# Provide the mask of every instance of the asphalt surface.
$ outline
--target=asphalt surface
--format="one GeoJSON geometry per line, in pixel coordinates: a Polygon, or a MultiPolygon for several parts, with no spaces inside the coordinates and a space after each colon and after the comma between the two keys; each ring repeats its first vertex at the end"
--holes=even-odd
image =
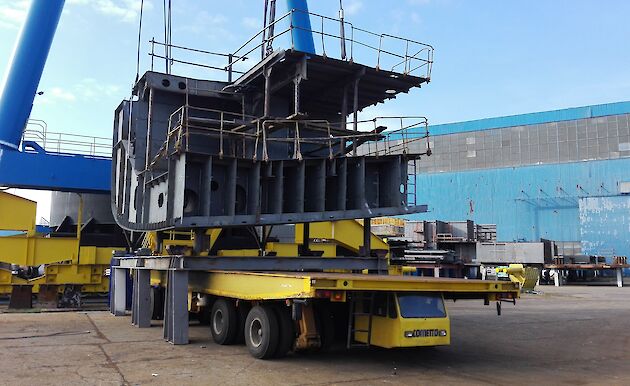
{"type": "Polygon", "coordinates": [[[515,305],[504,305],[502,315],[497,317],[495,306],[485,306],[479,301],[448,302],[452,323],[452,345],[447,347],[387,350],[375,349],[336,350],[330,353],[295,354],[279,360],[262,361],[251,358],[244,346],[218,346],[212,342],[207,326],[190,325],[191,345],[174,346],[163,341],[160,323],[149,329],[138,329],[130,325],[130,317],[115,317],[104,311],[39,313],[0,313],[0,384],[20,385],[73,384],[105,385],[134,384],[276,385],[377,384],[580,384],[630,384],[630,288],[600,287],[545,287],[539,288],[544,294],[526,295],[515,305]]]}

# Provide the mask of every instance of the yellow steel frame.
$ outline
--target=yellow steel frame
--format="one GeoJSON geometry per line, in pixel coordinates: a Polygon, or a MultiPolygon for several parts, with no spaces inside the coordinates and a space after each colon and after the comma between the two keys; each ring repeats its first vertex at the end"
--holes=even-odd
{"type": "Polygon", "coordinates": [[[39,236],[34,236],[20,235],[18,236],[12,236],[0,237],[0,261],[11,264],[16,264],[22,266],[36,266],[64,261],[78,261],[79,241],[75,238],[47,238],[39,236]]]}
{"type": "MultiPolygon", "coordinates": [[[[337,257],[337,246],[341,246],[358,254],[363,243],[363,225],[355,220],[336,221],[311,223],[309,230],[309,248],[313,251],[321,251],[323,257],[337,257]]],[[[297,256],[299,246],[303,244],[303,224],[296,224],[294,242],[287,243],[273,242],[267,243],[264,249],[268,252],[273,252],[278,256],[297,256]]],[[[192,248],[194,243],[193,235],[186,239],[175,239],[177,232],[166,232],[161,251],[157,251],[157,238],[154,232],[146,233],[144,247],[151,248],[155,252],[165,254],[167,246],[175,245],[176,246],[192,248]]],[[[258,250],[221,250],[216,253],[220,256],[254,256],[258,255],[258,250]]],[[[389,250],[387,243],[372,233],[371,240],[371,249],[389,250]]],[[[221,232],[220,228],[214,228],[206,230],[206,235],[210,236],[210,248],[214,245],[221,232]]]]}
{"type": "MultiPolygon", "coordinates": [[[[45,265],[45,272],[43,276],[29,280],[22,279],[13,275],[7,270],[0,270],[0,293],[5,294],[11,293],[13,285],[33,285],[33,292],[38,292],[41,284],[59,285],[62,291],[65,284],[82,285],[82,292],[107,292],[109,288],[109,279],[104,276],[104,271],[109,267],[112,253],[115,248],[86,246],[80,247],[80,237],[59,237],[53,238],[36,235],[35,230],[36,203],[26,199],[0,191],[0,230],[8,230],[26,232],[18,235],[0,237],[0,262],[25,266],[36,266],[45,265]]],[[[81,221],[80,217],[78,222],[80,227],[81,221]]]]}
{"type": "MultiPolygon", "coordinates": [[[[318,222],[309,224],[309,237],[315,240],[309,245],[311,249],[316,250],[319,244],[326,244],[339,245],[358,254],[363,242],[363,225],[355,220],[339,220],[341,221],[318,222]]],[[[371,249],[389,250],[388,244],[376,235],[372,234],[371,239],[371,249]]],[[[295,229],[295,242],[298,244],[303,244],[303,224],[296,224],[295,229]]]]}
{"type": "Polygon", "coordinates": [[[26,280],[12,275],[10,271],[0,269],[0,294],[10,294],[12,290],[12,285],[32,285],[34,293],[39,292],[39,286],[42,284],[55,285],[60,285],[59,291],[62,291],[65,284],[82,285],[82,292],[91,293],[103,293],[109,291],[109,278],[104,275],[104,271],[110,266],[110,261],[113,248],[102,248],[86,246],[87,247],[80,247],[79,259],[46,264],[45,268],[44,275],[30,280],[26,280]]]}
{"type": "Polygon", "coordinates": [[[211,272],[189,272],[190,289],[194,292],[206,293],[213,295],[248,300],[279,300],[297,298],[311,298],[315,296],[315,289],[311,286],[309,277],[300,275],[263,273],[215,271],[211,272]]]}
{"type": "Polygon", "coordinates": [[[36,207],[36,202],[4,192],[0,191],[0,230],[5,230],[31,232],[35,231],[36,207]]]}
{"type": "Polygon", "coordinates": [[[339,290],[382,291],[412,291],[460,293],[472,293],[489,294],[490,300],[494,299],[493,295],[500,295],[508,293],[518,296],[519,292],[519,287],[518,283],[503,281],[490,281],[410,276],[390,275],[335,274],[321,273],[311,273],[310,276],[313,286],[318,289],[339,290]]]}
{"type": "Polygon", "coordinates": [[[389,275],[374,275],[331,273],[294,273],[290,272],[270,273],[211,271],[212,272],[190,272],[190,289],[194,292],[206,293],[214,295],[249,300],[270,300],[300,298],[311,298],[316,296],[315,290],[352,291],[394,291],[429,292],[448,293],[457,298],[458,293],[465,294],[476,293],[484,296],[489,300],[503,299],[508,294],[515,299],[519,294],[519,284],[505,281],[489,281],[389,275]]]}

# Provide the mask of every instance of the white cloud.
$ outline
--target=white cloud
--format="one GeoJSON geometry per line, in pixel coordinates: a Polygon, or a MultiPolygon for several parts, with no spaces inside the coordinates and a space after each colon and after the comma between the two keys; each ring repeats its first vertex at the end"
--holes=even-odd
{"type": "Polygon", "coordinates": [[[58,99],[62,101],[65,101],[72,102],[76,100],[76,96],[71,92],[63,89],[59,87],[54,87],[49,90],[48,94],[52,96],[53,98],[58,99]]]}
{"type": "Polygon", "coordinates": [[[74,102],[77,98],[75,94],[69,90],[59,87],[52,87],[44,91],[42,96],[36,96],[35,102],[45,104],[68,103],[74,102]]]}
{"type": "Polygon", "coordinates": [[[241,22],[243,26],[253,29],[262,29],[262,23],[260,19],[252,17],[244,17],[241,22]]]}
{"type": "Polygon", "coordinates": [[[111,84],[105,84],[101,83],[95,79],[91,78],[86,78],[77,83],[73,88],[80,97],[85,100],[96,101],[100,100],[104,97],[112,97],[117,95],[121,93],[122,88],[120,86],[111,84]]]}
{"type": "MultiPolygon", "coordinates": [[[[68,0],[69,5],[87,6],[104,15],[113,17],[124,22],[133,22],[137,21],[141,7],[141,1],[137,0],[68,0]]],[[[144,6],[145,10],[149,10],[153,8],[153,4],[148,0],[144,0],[144,6]]]]}
{"type": "Polygon", "coordinates": [[[351,0],[344,4],[344,10],[347,15],[354,15],[357,13],[362,9],[364,5],[362,1],[358,0],[351,0]]]}
{"type": "Polygon", "coordinates": [[[105,98],[109,98],[117,96],[121,96],[122,87],[112,84],[104,84],[92,78],[86,78],[74,85],[69,89],[55,86],[43,90],[44,94],[35,98],[36,103],[51,104],[56,104],[73,103],[79,101],[97,102],[105,98]]]}
{"type": "Polygon", "coordinates": [[[233,40],[235,36],[231,28],[228,28],[228,19],[225,15],[218,13],[210,13],[206,11],[200,11],[195,14],[191,21],[180,28],[178,24],[175,28],[181,31],[199,35],[203,35],[206,39],[225,42],[227,40],[233,40]]]}
{"type": "Polygon", "coordinates": [[[21,0],[19,1],[14,1],[0,2],[0,28],[9,29],[16,29],[20,27],[26,17],[26,15],[30,1],[26,0],[21,0]]]}
{"type": "MultiPolygon", "coordinates": [[[[138,20],[141,4],[140,0],[66,0],[66,13],[68,9],[75,6],[88,7],[103,15],[118,19],[119,21],[131,23],[138,20]]],[[[0,28],[7,29],[18,29],[22,24],[25,19],[31,0],[0,0],[0,28]]],[[[149,10],[153,9],[153,3],[149,0],[144,0],[144,9],[149,10]]]]}

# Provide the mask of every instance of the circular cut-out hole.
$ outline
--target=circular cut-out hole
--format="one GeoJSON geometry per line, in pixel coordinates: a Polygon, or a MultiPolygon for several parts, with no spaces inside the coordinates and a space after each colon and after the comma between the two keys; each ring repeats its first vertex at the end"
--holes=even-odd
{"type": "Polygon", "coordinates": [[[211,189],[211,191],[217,191],[219,189],[219,185],[218,182],[214,181],[211,181],[210,185],[211,189]]]}
{"type": "Polygon", "coordinates": [[[184,82],[179,82],[178,84],[178,88],[181,90],[185,90],[186,88],[186,83],[184,82]]]}
{"type": "Polygon", "coordinates": [[[170,81],[167,79],[163,79],[162,82],[161,82],[164,87],[169,87],[170,85],[170,81]]]}

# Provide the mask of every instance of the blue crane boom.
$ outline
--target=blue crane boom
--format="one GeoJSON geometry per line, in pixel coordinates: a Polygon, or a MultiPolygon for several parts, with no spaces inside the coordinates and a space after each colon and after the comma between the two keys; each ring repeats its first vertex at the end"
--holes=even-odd
{"type": "MultiPolygon", "coordinates": [[[[111,187],[111,162],[109,158],[71,154],[50,153],[36,144],[25,141],[20,145],[55,32],[66,0],[33,0],[14,48],[13,54],[0,91],[0,186],[61,191],[94,192],[109,192],[111,187]]],[[[303,11],[294,13],[290,22],[295,28],[294,45],[295,50],[315,54],[315,49],[308,12],[307,0],[287,0],[287,8],[303,11]]]]}
{"type": "Polygon", "coordinates": [[[65,0],[36,0],[33,1],[24,24],[15,45],[10,64],[3,80],[0,97],[0,146],[18,150],[23,130],[27,122],[44,67],[63,8],[65,0]]]}
{"type": "Polygon", "coordinates": [[[308,53],[316,54],[313,36],[311,28],[310,17],[308,11],[308,7],[307,0],[287,0],[287,6],[289,10],[295,9],[303,12],[294,12],[291,16],[291,24],[294,28],[292,34],[294,41],[293,43],[295,50],[308,53]]]}
{"type": "Polygon", "coordinates": [[[64,5],[65,0],[33,0],[15,45],[12,57],[3,81],[0,93],[0,186],[63,191],[94,192],[108,192],[110,188],[110,178],[111,162],[109,158],[85,156],[74,154],[49,153],[35,144],[23,143],[20,149],[20,144],[25,126],[28,120],[44,67],[64,5]]]}

